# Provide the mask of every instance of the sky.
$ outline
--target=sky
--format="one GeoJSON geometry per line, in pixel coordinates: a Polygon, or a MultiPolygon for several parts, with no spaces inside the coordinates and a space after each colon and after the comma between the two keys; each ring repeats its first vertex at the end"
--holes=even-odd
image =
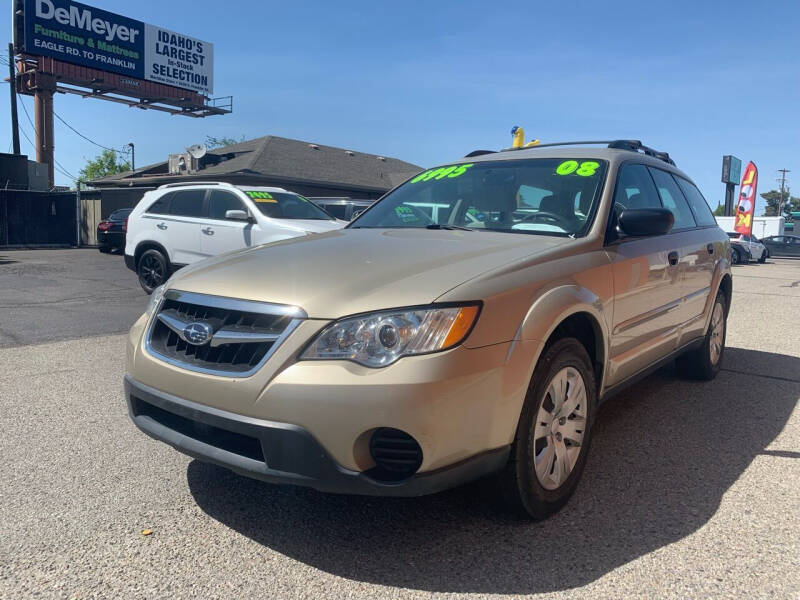
{"type": "MultiPolygon", "coordinates": [[[[664,3],[635,1],[573,2],[333,2],[205,1],[185,2],[98,0],[89,4],[214,43],[214,96],[233,95],[234,113],[196,120],[69,95],[56,95],[55,111],[76,130],[102,145],[117,148],[135,142],[137,166],[159,162],[208,136],[250,139],[271,134],[403,159],[425,167],[451,161],[473,150],[509,147],[512,125],[524,126],[527,138],[549,142],[573,140],[636,139],[668,153],[698,185],[712,207],[724,200],[724,185],[720,180],[722,155],[730,153],[759,168],[759,193],[776,188],[777,169],[786,168],[800,193],[800,6],[796,0],[776,0],[768,3],[679,1],[664,3]]],[[[55,160],[72,176],[101,150],[55,120],[55,160]]],[[[0,152],[10,151],[9,93],[0,93],[0,152]]],[[[11,37],[10,10],[0,13],[3,49],[11,37]]],[[[33,140],[33,127],[20,106],[21,129],[33,140]]],[[[25,96],[19,100],[33,118],[33,98],[25,96]]],[[[35,157],[32,145],[21,135],[22,152],[35,157]]],[[[70,178],[58,172],[57,184],[70,185],[70,178]]]]}

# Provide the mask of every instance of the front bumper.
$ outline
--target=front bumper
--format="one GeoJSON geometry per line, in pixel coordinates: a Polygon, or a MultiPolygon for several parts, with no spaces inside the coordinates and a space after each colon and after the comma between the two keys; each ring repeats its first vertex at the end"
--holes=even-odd
{"type": "Polygon", "coordinates": [[[418,474],[399,482],[377,481],[364,472],[348,469],[337,463],[309,431],[301,426],[243,416],[189,401],[142,384],[126,375],[124,384],[129,413],[136,426],[149,436],[167,443],[189,456],[227,468],[242,475],[269,482],[305,486],[328,492],[365,495],[416,496],[439,492],[497,471],[504,466],[508,458],[510,445],[487,451],[442,468],[418,474]]]}

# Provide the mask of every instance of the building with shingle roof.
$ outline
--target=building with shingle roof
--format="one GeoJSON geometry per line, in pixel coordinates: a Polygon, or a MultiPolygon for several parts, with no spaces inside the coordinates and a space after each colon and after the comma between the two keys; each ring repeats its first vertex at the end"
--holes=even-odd
{"type": "Polygon", "coordinates": [[[390,189],[422,170],[420,166],[394,158],[381,156],[275,136],[266,136],[212,150],[196,161],[197,170],[191,173],[170,173],[169,160],[137,169],[134,173],[129,171],[91,181],[89,185],[96,188],[144,187],[152,188],[162,184],[196,180],[221,181],[235,184],[282,187],[305,196],[345,196],[362,199],[376,199],[390,189]]]}

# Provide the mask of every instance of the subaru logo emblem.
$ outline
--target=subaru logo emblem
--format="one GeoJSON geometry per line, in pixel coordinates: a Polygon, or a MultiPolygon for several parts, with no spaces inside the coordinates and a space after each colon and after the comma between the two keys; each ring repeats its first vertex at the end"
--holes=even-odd
{"type": "Polygon", "coordinates": [[[199,322],[194,322],[187,325],[183,330],[183,338],[190,344],[199,346],[209,342],[213,335],[213,330],[211,326],[205,323],[199,322]]]}

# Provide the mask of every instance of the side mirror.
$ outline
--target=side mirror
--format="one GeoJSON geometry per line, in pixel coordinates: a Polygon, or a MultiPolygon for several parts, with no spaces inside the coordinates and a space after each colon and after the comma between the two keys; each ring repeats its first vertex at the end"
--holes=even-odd
{"type": "Polygon", "coordinates": [[[619,231],[627,236],[639,237],[644,236],[662,235],[668,233],[672,229],[674,222],[674,216],[672,212],[667,209],[661,208],[644,208],[640,209],[627,209],[623,211],[619,217],[619,231]]]}
{"type": "Polygon", "coordinates": [[[250,216],[246,211],[237,209],[235,210],[227,210],[225,213],[225,218],[230,220],[245,221],[250,221],[250,216]]]}

